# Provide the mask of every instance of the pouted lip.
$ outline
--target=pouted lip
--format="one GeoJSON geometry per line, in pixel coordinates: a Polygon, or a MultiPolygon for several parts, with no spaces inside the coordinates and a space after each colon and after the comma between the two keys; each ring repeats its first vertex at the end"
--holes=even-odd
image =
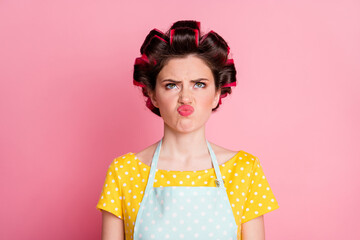
{"type": "Polygon", "coordinates": [[[188,105],[180,105],[182,106],[178,107],[177,111],[182,115],[185,116],[190,115],[194,110],[194,108],[192,106],[188,105]]]}

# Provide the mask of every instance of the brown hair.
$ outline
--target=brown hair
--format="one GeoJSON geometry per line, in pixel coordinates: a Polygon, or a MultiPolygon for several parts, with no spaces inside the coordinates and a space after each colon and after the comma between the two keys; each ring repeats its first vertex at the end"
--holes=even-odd
{"type": "MultiPolygon", "coordinates": [[[[154,91],[156,86],[156,79],[158,74],[168,61],[173,58],[181,58],[191,54],[202,59],[208,65],[212,72],[214,77],[216,90],[221,89],[221,97],[224,97],[232,92],[231,86],[236,86],[236,71],[233,60],[228,58],[229,52],[229,48],[226,42],[220,35],[213,31],[211,31],[204,35],[200,36],[200,22],[190,20],[176,21],[165,34],[158,29],[154,29],[150,31],[140,49],[141,57],[135,59],[133,78],[133,84],[142,87],[142,93],[147,99],[146,106],[156,115],[161,116],[159,109],[152,104],[147,91],[154,91]]],[[[221,103],[221,98],[220,98],[218,105],[211,111],[215,111],[221,103]]]]}

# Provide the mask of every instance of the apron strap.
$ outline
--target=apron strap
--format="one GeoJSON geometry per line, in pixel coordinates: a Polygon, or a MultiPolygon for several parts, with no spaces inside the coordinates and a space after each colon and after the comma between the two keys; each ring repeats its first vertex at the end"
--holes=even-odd
{"type": "MultiPolygon", "coordinates": [[[[163,138],[162,137],[158,144],[156,149],[151,163],[151,167],[144,195],[146,197],[152,189],[153,187],[155,176],[156,173],[158,160],[161,148],[163,138]]],[[[222,180],[222,176],[219,167],[216,157],[216,156],[211,146],[207,140],[206,141],[210,155],[212,160],[212,164],[214,168],[216,175],[216,177],[215,182],[217,187],[221,187],[224,188],[224,181],[222,180]]]]}
{"type": "Polygon", "coordinates": [[[150,171],[147,184],[146,187],[144,195],[144,197],[147,197],[150,191],[153,189],[153,185],[155,177],[157,164],[161,148],[163,138],[162,137],[158,144],[152,159],[150,171]]]}
{"type": "Polygon", "coordinates": [[[215,182],[217,187],[225,188],[223,179],[222,181],[222,176],[219,167],[216,157],[216,156],[211,146],[207,140],[206,140],[212,161],[213,166],[215,170],[217,180],[216,178],[215,182]]]}

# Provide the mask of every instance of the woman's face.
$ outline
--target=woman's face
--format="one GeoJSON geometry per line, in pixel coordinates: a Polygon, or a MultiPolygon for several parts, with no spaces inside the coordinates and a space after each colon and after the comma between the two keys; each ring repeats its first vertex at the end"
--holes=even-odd
{"type": "Polygon", "coordinates": [[[213,75],[211,69],[199,58],[191,54],[184,58],[174,58],[169,60],[159,73],[156,80],[156,87],[154,92],[148,93],[154,106],[158,107],[165,124],[176,131],[183,132],[189,132],[203,127],[212,113],[212,109],[216,107],[219,101],[221,89],[215,92],[215,84],[213,75]],[[193,112],[189,115],[183,114],[185,112],[178,111],[178,108],[183,105],[189,105],[193,108],[193,112]]]}

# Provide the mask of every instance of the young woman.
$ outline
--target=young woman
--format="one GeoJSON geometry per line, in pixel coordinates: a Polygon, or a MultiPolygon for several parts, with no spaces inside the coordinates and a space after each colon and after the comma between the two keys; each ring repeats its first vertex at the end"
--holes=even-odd
{"type": "Polygon", "coordinates": [[[265,238],[264,222],[263,215],[278,208],[278,204],[265,177],[258,158],[244,151],[232,151],[208,141],[205,136],[205,125],[211,115],[221,105],[221,99],[231,92],[231,87],[236,85],[236,72],[233,60],[228,58],[229,48],[225,40],[215,32],[211,31],[204,35],[200,35],[200,23],[196,21],[178,21],[165,33],[155,29],[148,34],[140,50],[142,56],[136,59],[134,67],[134,84],[141,87],[144,95],[147,99],[146,105],[152,112],[161,117],[164,123],[163,138],[138,153],[129,152],[114,159],[109,167],[99,201],[96,208],[102,210],[102,240],[137,239],[229,239],[258,240],[265,238]]]}

